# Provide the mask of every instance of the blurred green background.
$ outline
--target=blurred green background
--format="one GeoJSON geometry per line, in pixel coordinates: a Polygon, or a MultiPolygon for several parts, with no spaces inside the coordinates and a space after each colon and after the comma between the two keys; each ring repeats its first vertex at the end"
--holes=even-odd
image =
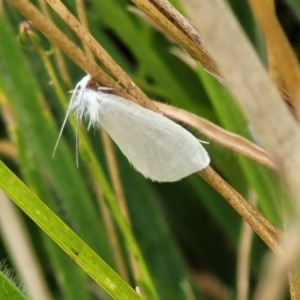
{"type": "MultiPolygon", "coordinates": [[[[0,18],[0,110],[1,116],[0,139],[12,141],[18,155],[16,160],[4,154],[0,154],[3,161],[102,258],[116,270],[115,260],[101,210],[98,206],[95,193],[87,167],[81,160],[77,169],[75,157],[75,134],[67,124],[54,159],[52,153],[65,113],[52,86],[44,63],[36,51],[25,49],[17,42],[19,23],[25,20],[8,2],[2,2],[0,18]],[[7,122],[7,109],[9,109],[11,120],[7,122]]],[[[116,146],[116,155],[134,234],[146,260],[158,292],[161,299],[222,299],[210,294],[216,287],[205,289],[205,276],[217,281],[225,290],[226,299],[236,299],[236,271],[240,237],[241,219],[227,203],[207,184],[196,174],[179,182],[165,184],[151,182],[135,171],[116,146]]],[[[209,120],[228,130],[253,140],[251,130],[235,102],[221,85],[197,64],[190,65],[174,54],[174,49],[181,50],[179,46],[152,27],[144,20],[129,11],[130,0],[92,0],[85,3],[90,32],[149,97],[185,109],[209,120]]],[[[259,209],[278,226],[281,222],[280,185],[275,175],[265,167],[210,141],[205,147],[211,156],[212,165],[230,184],[248,199],[250,191],[254,191],[259,209]]],[[[21,214],[24,223],[53,299],[110,299],[107,295],[93,283],[67,255],[60,249],[26,216],[21,214]]],[[[262,38],[246,1],[233,1],[229,3],[255,48],[264,62],[264,47],[262,38]]],[[[251,246],[250,273],[250,292],[255,288],[267,248],[255,235],[251,246]]],[[[58,70],[54,56],[49,56],[66,97],[70,97],[68,92],[86,74],[67,58],[65,62],[73,84],[64,82],[58,70]]],[[[299,28],[300,14],[299,2],[290,0],[290,8],[279,6],[283,23],[288,23],[287,30],[292,40],[294,28],[299,28]]],[[[99,132],[90,129],[89,135],[94,151],[109,180],[105,157],[99,132]]],[[[0,264],[14,271],[14,263],[0,233],[0,264]]],[[[80,42],[61,19],[50,9],[53,20],[79,46],[80,42]]],[[[129,264],[121,234],[117,232],[126,266],[129,264]]],[[[45,51],[51,47],[50,43],[42,34],[38,33],[45,51]]],[[[68,8],[76,15],[75,1],[64,1],[68,8]]],[[[207,138],[190,129],[199,139],[207,140],[207,138]]],[[[299,47],[299,41],[295,39],[295,47],[299,47]]]]}

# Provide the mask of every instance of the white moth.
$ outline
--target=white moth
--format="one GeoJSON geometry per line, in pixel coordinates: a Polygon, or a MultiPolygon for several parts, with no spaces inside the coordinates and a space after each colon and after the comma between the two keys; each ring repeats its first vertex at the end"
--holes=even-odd
{"type": "Polygon", "coordinates": [[[92,126],[97,127],[102,127],[111,137],[135,169],[151,180],[161,182],[170,182],[177,181],[208,166],[210,162],[209,155],[203,147],[198,139],[185,129],[171,120],[159,114],[142,107],[121,97],[103,92],[106,88],[101,88],[92,89],[87,86],[91,78],[88,74],[78,83],[73,93],[70,103],[55,149],[57,145],[69,113],[73,112],[78,123],[84,117],[88,122],[88,129],[92,126]]]}

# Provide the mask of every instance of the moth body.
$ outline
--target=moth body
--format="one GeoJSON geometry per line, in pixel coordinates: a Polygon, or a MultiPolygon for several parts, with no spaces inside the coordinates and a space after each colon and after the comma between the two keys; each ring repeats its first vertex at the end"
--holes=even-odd
{"type": "Polygon", "coordinates": [[[83,117],[88,121],[88,126],[102,127],[111,137],[135,169],[151,180],[161,182],[170,182],[177,181],[208,166],[211,161],[208,154],[198,139],[185,129],[171,120],[162,115],[141,107],[141,106],[116,95],[106,93],[98,89],[90,89],[81,86],[79,92],[75,90],[69,109],[73,112],[79,122],[83,117]]]}

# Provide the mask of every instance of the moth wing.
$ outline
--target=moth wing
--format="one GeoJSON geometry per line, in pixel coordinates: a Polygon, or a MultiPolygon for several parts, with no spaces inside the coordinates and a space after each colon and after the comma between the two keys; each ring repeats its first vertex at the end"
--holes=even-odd
{"type": "Polygon", "coordinates": [[[189,132],[171,120],[157,113],[151,111],[115,95],[103,94],[97,100],[101,102],[100,124],[108,133],[137,171],[141,172],[144,176],[154,181],[165,182],[170,182],[179,180],[208,166],[210,159],[206,151],[198,140],[189,132]]]}

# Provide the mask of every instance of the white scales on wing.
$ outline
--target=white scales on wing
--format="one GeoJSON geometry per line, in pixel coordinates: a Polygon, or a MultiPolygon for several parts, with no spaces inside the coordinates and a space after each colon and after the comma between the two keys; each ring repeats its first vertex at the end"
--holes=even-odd
{"type": "Polygon", "coordinates": [[[177,181],[208,166],[210,162],[209,155],[197,138],[181,126],[164,116],[155,112],[151,111],[121,97],[104,92],[101,87],[96,89],[91,89],[86,86],[91,77],[87,75],[78,83],[72,97],[66,118],[71,110],[74,114],[78,122],[84,117],[88,122],[88,126],[101,127],[108,133],[135,169],[151,180],[161,182],[170,182],[177,181]]]}

